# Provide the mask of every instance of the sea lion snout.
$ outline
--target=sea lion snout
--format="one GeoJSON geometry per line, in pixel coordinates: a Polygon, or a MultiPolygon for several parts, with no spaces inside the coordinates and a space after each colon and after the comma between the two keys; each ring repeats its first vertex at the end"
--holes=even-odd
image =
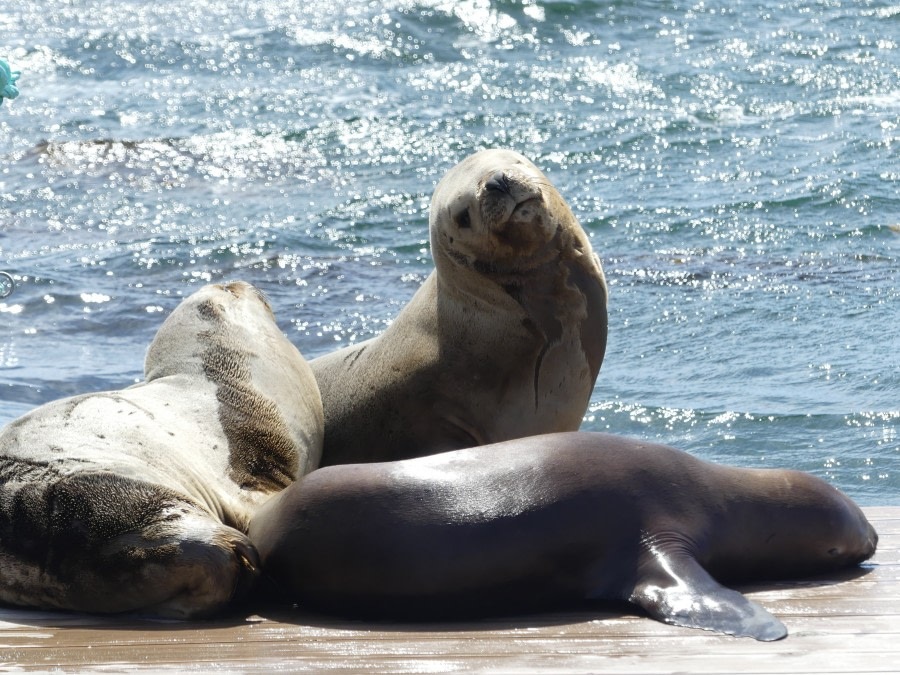
{"type": "Polygon", "coordinates": [[[855,543],[857,545],[839,546],[831,548],[828,552],[829,556],[836,560],[849,566],[859,565],[872,557],[877,550],[878,536],[871,524],[866,521],[864,531],[855,543]]]}
{"type": "Polygon", "coordinates": [[[877,547],[878,540],[878,536],[873,526],[872,527],[870,523],[869,528],[870,534],[868,552],[870,558],[874,553],[877,547]]]}
{"type": "Polygon", "coordinates": [[[864,541],[860,549],[860,556],[856,563],[857,564],[869,559],[873,556],[877,548],[878,540],[879,540],[878,535],[873,526],[866,520],[866,533],[864,537],[864,541]]]}
{"type": "Polygon", "coordinates": [[[490,233],[495,244],[488,257],[518,256],[529,255],[552,238],[554,232],[539,177],[514,166],[502,170],[488,171],[480,180],[476,195],[481,223],[485,231],[490,233]]]}
{"type": "Polygon", "coordinates": [[[261,566],[259,554],[249,539],[239,538],[232,542],[232,548],[238,562],[238,571],[237,578],[231,598],[233,602],[242,601],[254,590],[261,577],[261,566]]]}
{"type": "Polygon", "coordinates": [[[480,209],[486,226],[489,230],[501,224],[514,213],[519,205],[532,200],[543,202],[543,195],[538,176],[514,167],[510,167],[500,170],[490,170],[480,179],[475,198],[481,205],[480,209]]]}
{"type": "Polygon", "coordinates": [[[484,189],[490,192],[490,191],[499,192],[504,194],[511,195],[509,179],[503,171],[496,171],[484,185],[484,189]]]}
{"type": "Polygon", "coordinates": [[[801,546],[797,546],[799,559],[803,559],[806,567],[823,565],[827,568],[837,569],[859,565],[872,557],[876,551],[878,540],[877,533],[860,508],[849,498],[832,487],[829,487],[817,496],[819,501],[816,509],[810,512],[815,518],[807,522],[802,536],[814,545],[806,547],[811,557],[805,560],[800,554],[805,548],[801,546]]]}
{"type": "Polygon", "coordinates": [[[835,526],[835,533],[839,533],[840,543],[828,552],[835,560],[841,560],[850,565],[857,565],[871,558],[875,553],[878,542],[878,534],[863,512],[850,498],[836,490],[832,490],[839,500],[839,511],[844,513],[835,523],[843,523],[843,527],[835,526]]]}

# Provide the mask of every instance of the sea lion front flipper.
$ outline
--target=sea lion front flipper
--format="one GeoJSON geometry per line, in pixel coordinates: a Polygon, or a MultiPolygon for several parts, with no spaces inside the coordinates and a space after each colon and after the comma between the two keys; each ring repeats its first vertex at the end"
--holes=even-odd
{"type": "Polygon", "coordinates": [[[648,554],[641,568],[641,574],[629,599],[633,603],[643,608],[654,618],[669,624],[721,632],[739,637],[750,637],[763,641],[783,639],[787,634],[786,627],[761,606],[735,591],[721,585],[692,557],[685,553],[670,555],[655,551],[648,554]]]}

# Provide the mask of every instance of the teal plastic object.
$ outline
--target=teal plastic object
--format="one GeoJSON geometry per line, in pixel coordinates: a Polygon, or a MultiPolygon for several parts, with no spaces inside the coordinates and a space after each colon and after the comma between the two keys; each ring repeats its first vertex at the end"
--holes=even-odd
{"type": "Polygon", "coordinates": [[[19,90],[14,84],[19,78],[21,73],[18,71],[11,71],[9,65],[4,60],[0,59],[0,106],[4,98],[13,99],[19,95],[19,90]]]}

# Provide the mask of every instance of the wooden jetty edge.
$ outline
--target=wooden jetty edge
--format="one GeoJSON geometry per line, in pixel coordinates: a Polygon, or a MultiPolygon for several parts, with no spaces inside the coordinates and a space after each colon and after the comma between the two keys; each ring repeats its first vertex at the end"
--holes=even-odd
{"type": "Polygon", "coordinates": [[[817,673],[900,673],[900,507],[872,507],[864,509],[880,536],[878,552],[861,573],[741,589],[785,622],[791,634],[783,641],[764,643],[664,625],[640,615],[628,605],[604,605],[597,611],[566,612],[476,622],[420,625],[352,622],[287,610],[254,608],[255,614],[208,622],[161,622],[0,608],[0,671],[112,672],[135,671],[301,672],[436,673],[478,672],[485,673],[817,673]]]}

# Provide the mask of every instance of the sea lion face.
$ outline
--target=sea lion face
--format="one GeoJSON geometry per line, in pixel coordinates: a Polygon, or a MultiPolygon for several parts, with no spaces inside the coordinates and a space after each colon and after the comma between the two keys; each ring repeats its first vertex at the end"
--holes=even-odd
{"type": "Polygon", "coordinates": [[[509,150],[492,149],[477,153],[467,158],[451,169],[437,185],[431,202],[430,219],[433,256],[438,267],[447,259],[465,267],[484,268],[499,267],[504,269],[525,267],[555,237],[558,227],[565,221],[574,222],[574,218],[561,196],[540,170],[525,157],[509,150]]]}
{"type": "Polygon", "coordinates": [[[792,472],[794,484],[793,491],[797,502],[787,505],[793,520],[802,519],[803,528],[796,527],[793,537],[784,537],[775,550],[774,557],[780,558],[781,564],[793,568],[797,574],[805,574],[807,570],[839,569],[859,564],[875,554],[878,538],[877,534],[858,506],[851,500],[832,486],[813,476],[792,472]]]}
{"type": "Polygon", "coordinates": [[[728,555],[722,558],[728,562],[716,571],[727,579],[766,578],[776,573],[780,578],[799,577],[855,566],[872,557],[879,537],[861,510],[852,500],[822,479],[802,472],[786,470],[774,472],[783,488],[775,507],[769,510],[764,506],[743,520],[740,527],[722,540],[732,539],[728,555]]]}

